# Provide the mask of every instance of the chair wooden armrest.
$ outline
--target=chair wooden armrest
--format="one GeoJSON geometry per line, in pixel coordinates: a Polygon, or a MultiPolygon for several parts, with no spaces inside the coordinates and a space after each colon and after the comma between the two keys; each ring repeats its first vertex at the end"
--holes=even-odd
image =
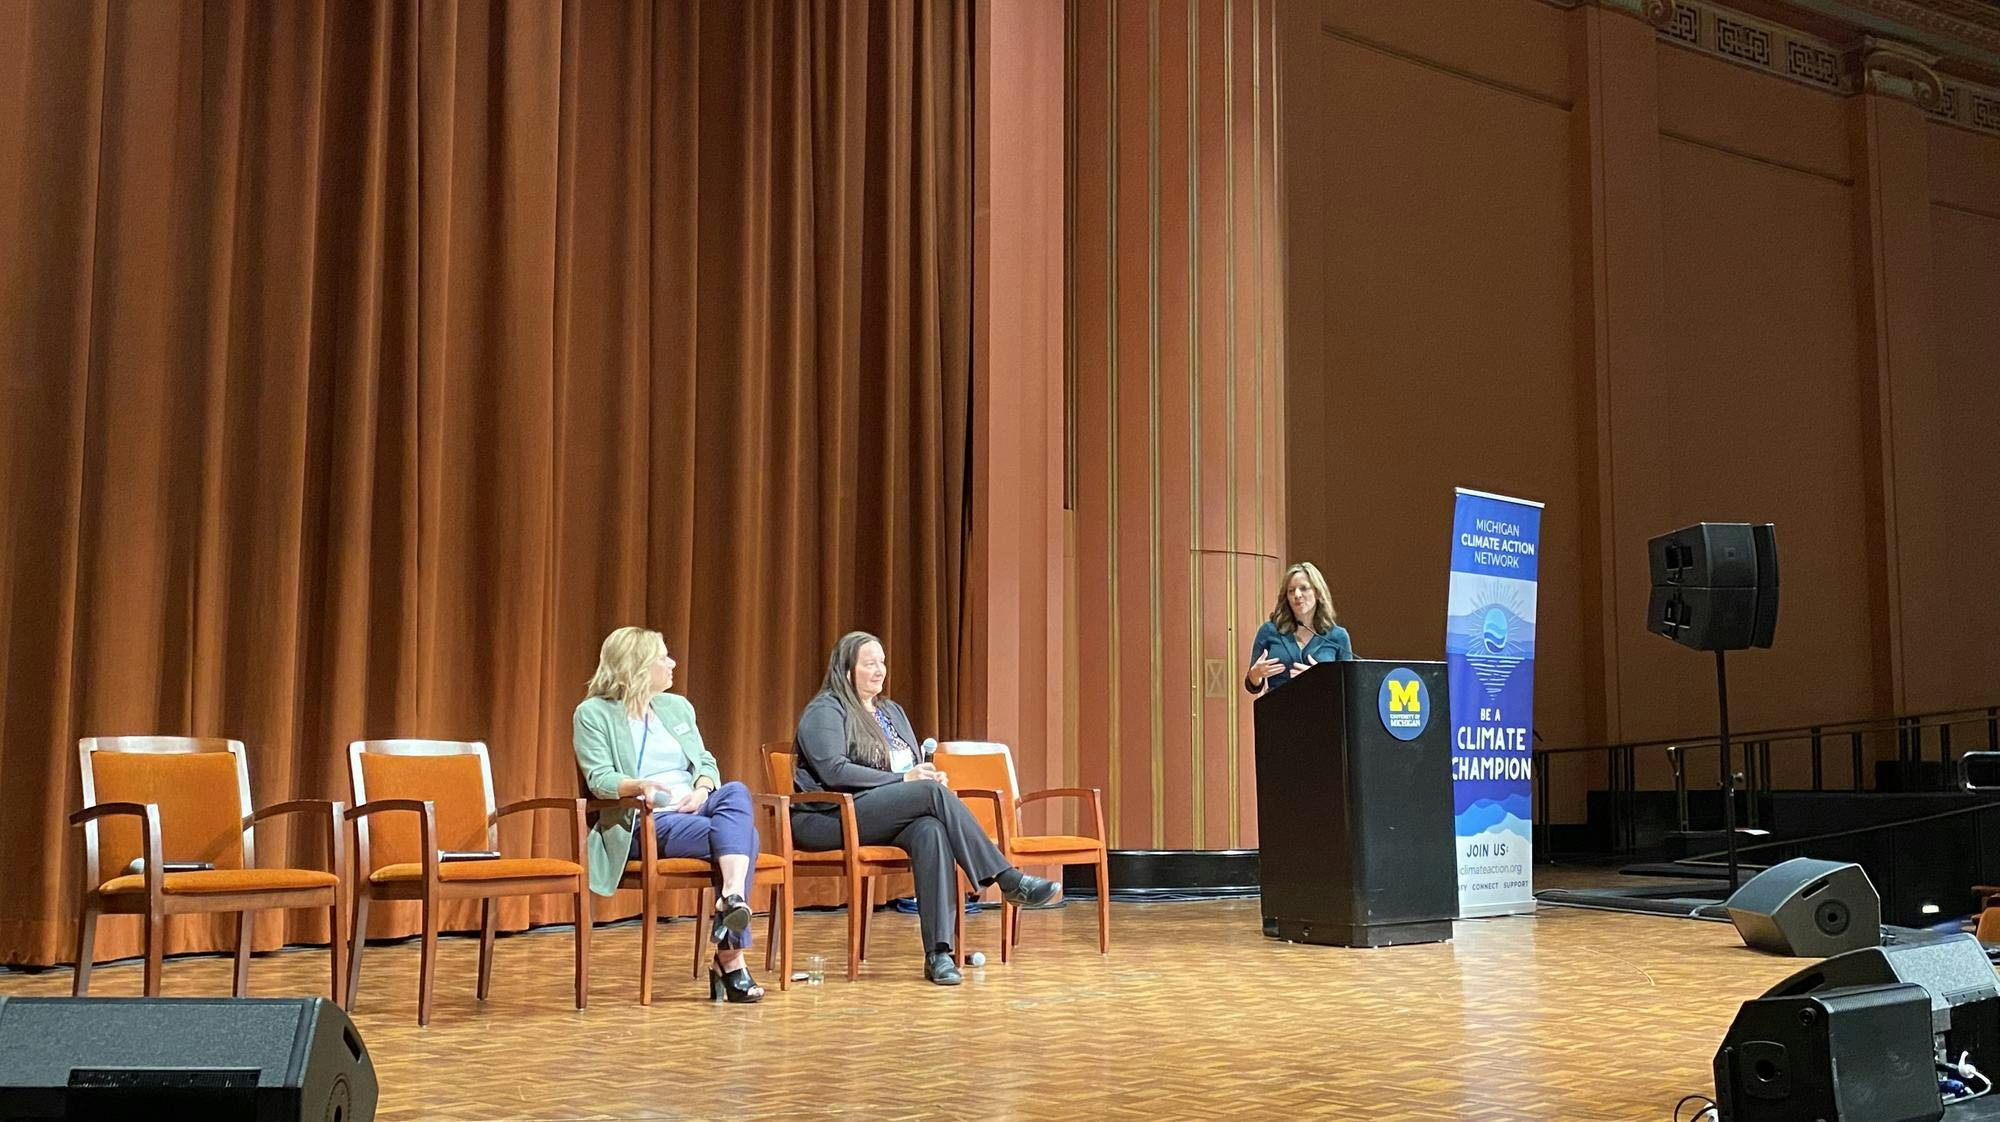
{"type": "Polygon", "coordinates": [[[428,800],[404,799],[379,799],[359,804],[344,811],[342,817],[351,822],[380,813],[391,812],[414,812],[420,815],[424,830],[428,833],[435,816],[434,803],[428,800]]]}
{"type": "Polygon", "coordinates": [[[497,808],[492,814],[493,821],[521,812],[544,809],[555,810],[565,810],[581,814],[587,801],[579,798],[545,797],[524,799],[497,808]]]}
{"type": "Polygon", "coordinates": [[[999,791],[988,789],[967,788],[955,790],[955,794],[963,801],[976,799],[992,803],[996,826],[998,847],[1003,853],[1009,850],[1014,832],[1004,797],[999,791]]]}
{"type": "Polygon", "coordinates": [[[341,826],[344,815],[344,804],[341,800],[297,799],[269,805],[255,810],[243,819],[246,826],[278,817],[300,814],[325,815],[330,870],[344,883],[346,879],[346,857],[341,826]]]}
{"type": "Polygon", "coordinates": [[[790,860],[793,850],[789,813],[791,799],[784,795],[754,794],[752,798],[754,808],[769,814],[772,820],[771,832],[766,836],[769,842],[765,850],[790,860]]]}
{"type": "MultiPolygon", "coordinates": [[[[348,821],[358,823],[361,819],[382,813],[397,812],[415,812],[419,819],[419,847],[426,882],[434,886],[438,877],[438,851],[436,845],[435,804],[428,800],[402,799],[381,799],[362,803],[345,811],[342,817],[348,821]]],[[[364,876],[373,870],[366,868],[369,848],[364,844],[359,851],[364,876]]]]}
{"type": "Polygon", "coordinates": [[[129,802],[98,803],[69,814],[68,821],[71,826],[80,826],[111,815],[128,815],[140,817],[145,821],[141,829],[156,830],[158,823],[158,809],[156,804],[144,804],[129,802]]]}
{"type": "Polygon", "coordinates": [[[858,862],[858,823],[855,815],[853,795],[842,792],[796,792],[789,796],[791,804],[831,804],[838,807],[843,850],[850,862],[858,862]]]}
{"type": "MultiPolygon", "coordinates": [[[[491,821],[496,822],[513,814],[536,810],[567,810],[572,819],[575,860],[580,864],[586,860],[587,816],[586,805],[589,800],[582,798],[543,797],[519,800],[496,809],[491,816],[491,821]]],[[[647,851],[649,847],[641,846],[642,853],[647,851]]]]}
{"type": "Polygon", "coordinates": [[[649,800],[644,795],[633,795],[614,798],[592,798],[584,800],[586,812],[597,812],[629,810],[649,811],[653,809],[649,800]]]}
{"type": "Polygon", "coordinates": [[[1017,808],[1033,802],[1059,798],[1071,798],[1085,802],[1089,807],[1094,820],[1095,832],[1089,836],[1103,843],[1107,837],[1104,825],[1101,792],[1094,788],[1052,788],[1023,795],[1016,800],[1017,808]]]}
{"type": "MultiPolygon", "coordinates": [[[[133,816],[139,818],[145,859],[143,874],[148,898],[156,904],[163,896],[164,863],[162,853],[162,835],[158,805],[153,803],[109,802],[83,808],[68,816],[71,826],[82,826],[110,816],[133,816]]],[[[97,886],[93,881],[100,870],[87,867],[84,871],[86,894],[97,886]]]]}

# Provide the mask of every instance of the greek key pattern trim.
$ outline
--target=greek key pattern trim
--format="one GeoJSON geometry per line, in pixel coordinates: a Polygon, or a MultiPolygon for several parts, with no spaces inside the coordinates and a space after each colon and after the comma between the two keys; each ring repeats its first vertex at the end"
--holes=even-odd
{"type": "Polygon", "coordinates": [[[1676,0],[1670,17],[1658,33],[1662,40],[1765,73],[1835,93],[1852,94],[1858,85],[1841,47],[1808,34],[1716,6],[1676,0]]]}

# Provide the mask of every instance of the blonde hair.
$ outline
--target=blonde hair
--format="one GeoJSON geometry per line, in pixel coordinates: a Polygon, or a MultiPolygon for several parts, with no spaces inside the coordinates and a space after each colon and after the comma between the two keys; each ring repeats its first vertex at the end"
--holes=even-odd
{"type": "Polygon", "coordinates": [[[1292,564],[1285,572],[1278,587],[1276,602],[1269,618],[1274,625],[1287,632],[1295,624],[1296,618],[1290,606],[1287,593],[1294,576],[1303,575],[1315,596],[1315,608],[1310,626],[1315,633],[1322,634],[1334,627],[1336,615],[1325,580],[1313,562],[1301,562],[1292,564]]]}
{"type": "Polygon", "coordinates": [[[653,696],[651,667],[666,651],[665,638],[657,631],[634,626],[616,628],[601,644],[599,664],[587,687],[588,696],[622,702],[629,713],[638,713],[653,696]]]}

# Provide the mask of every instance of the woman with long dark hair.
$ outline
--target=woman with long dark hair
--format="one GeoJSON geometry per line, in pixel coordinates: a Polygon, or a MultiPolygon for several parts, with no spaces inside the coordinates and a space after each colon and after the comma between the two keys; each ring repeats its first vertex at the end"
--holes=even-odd
{"type": "MultiPolygon", "coordinates": [[[[944,785],[947,777],[922,756],[920,744],[902,707],[882,696],[888,665],[881,641],[858,630],[842,637],[832,651],[823,687],[802,712],[797,728],[795,786],[799,790],[853,793],[860,845],[893,845],[908,853],[915,879],[927,979],[939,985],[957,985],[962,979],[954,960],[952,939],[958,887],[954,864],[978,886],[997,884],[1006,900],[1022,908],[1046,908],[1058,902],[1061,890],[1055,882],[1024,873],[1007,862],[962,801],[944,785]]],[[[843,844],[836,808],[830,804],[793,804],[791,817],[794,845],[807,850],[836,850],[843,844]]]]}

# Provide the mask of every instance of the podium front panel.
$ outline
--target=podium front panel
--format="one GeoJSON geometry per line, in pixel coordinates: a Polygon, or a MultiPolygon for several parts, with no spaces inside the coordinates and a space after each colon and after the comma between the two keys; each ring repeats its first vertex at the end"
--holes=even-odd
{"type": "Polygon", "coordinates": [[[1444,663],[1370,660],[1320,664],[1256,701],[1255,710],[1261,888],[1266,932],[1288,940],[1350,946],[1378,946],[1448,939],[1457,907],[1447,683],[1444,663]]]}

